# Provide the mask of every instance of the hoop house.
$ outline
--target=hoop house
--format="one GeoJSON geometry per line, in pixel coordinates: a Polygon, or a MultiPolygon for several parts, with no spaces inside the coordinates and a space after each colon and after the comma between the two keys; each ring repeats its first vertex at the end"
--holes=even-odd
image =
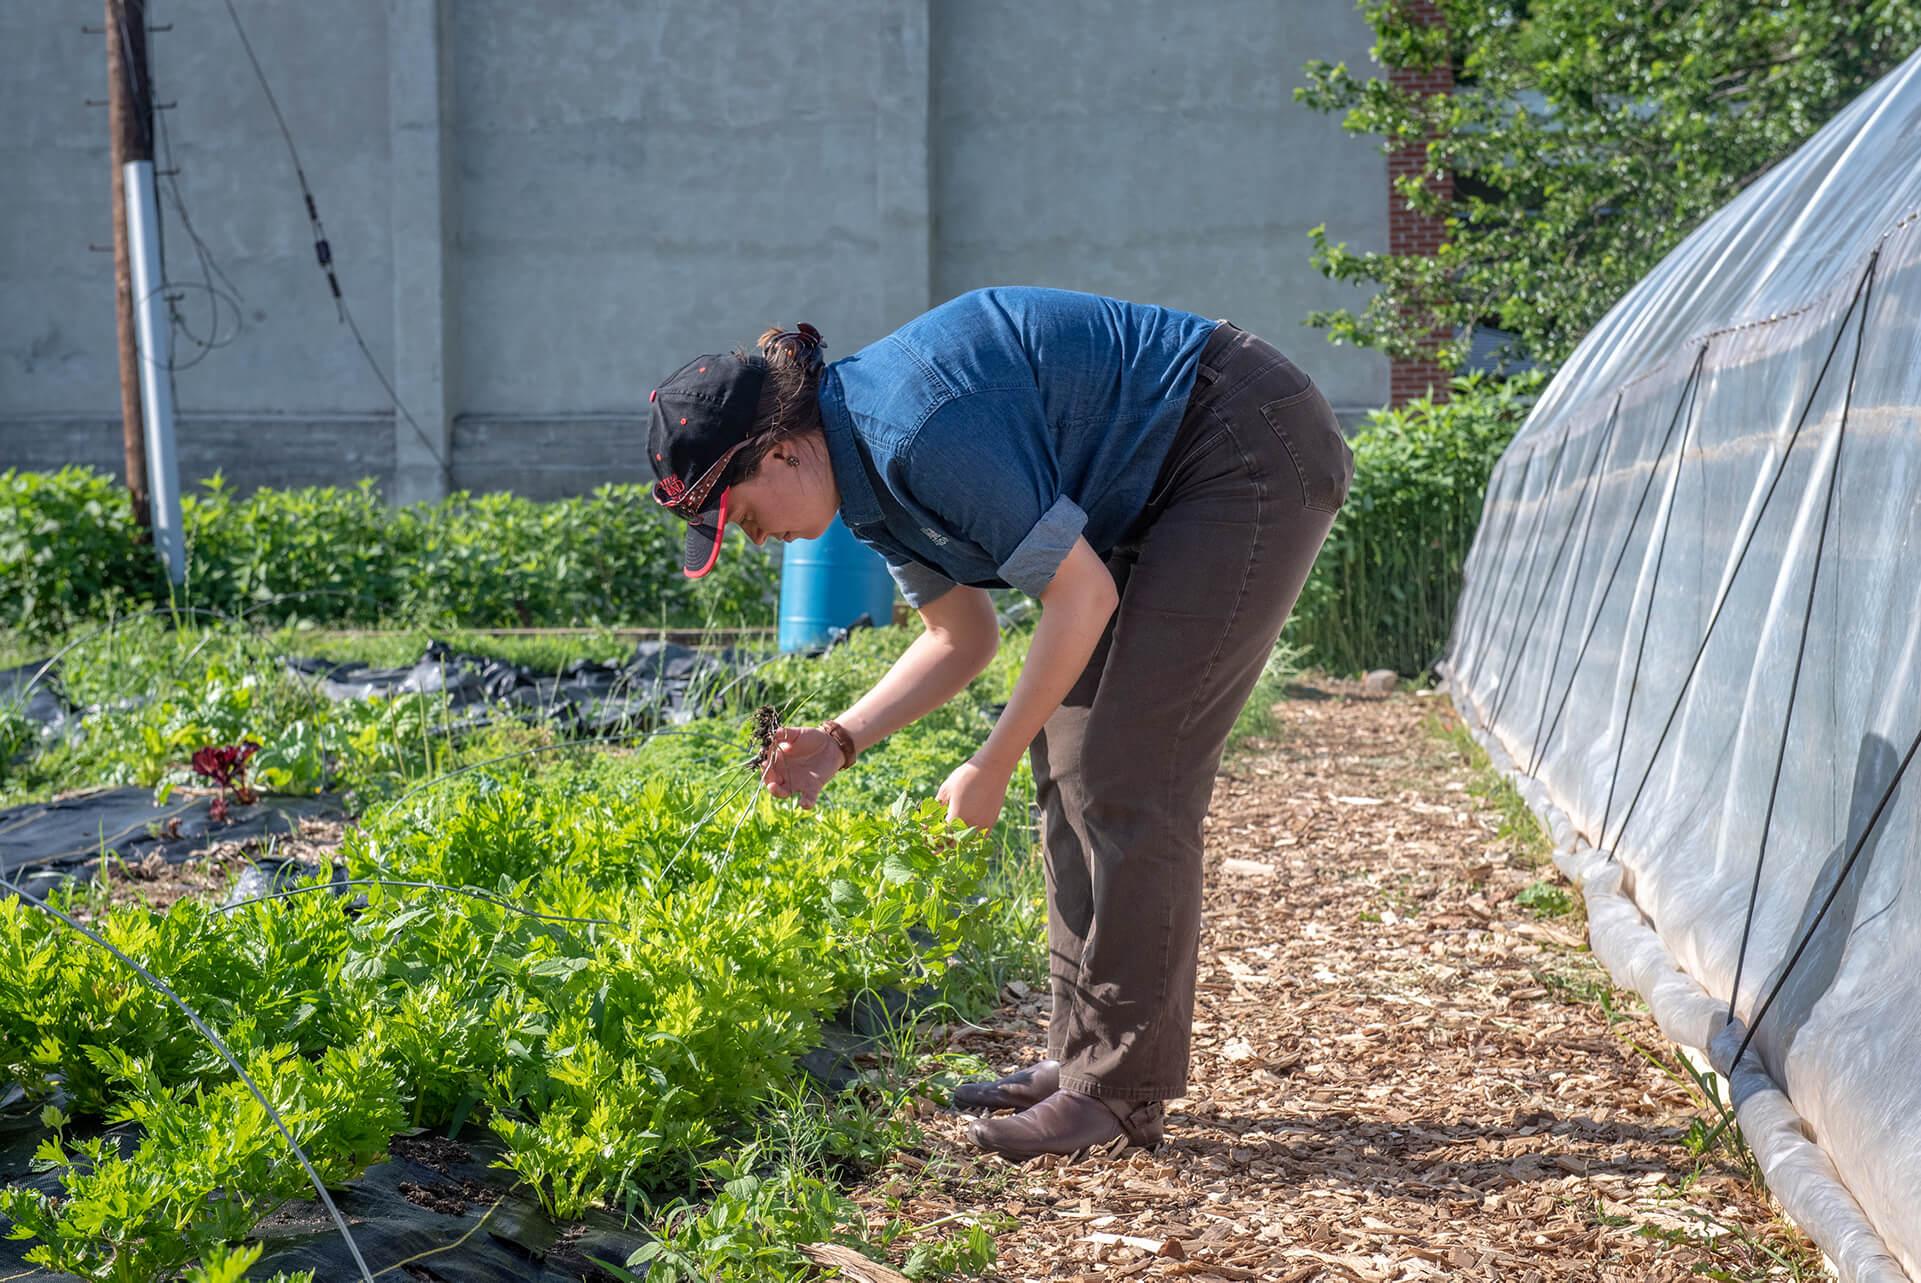
{"type": "Polygon", "coordinates": [[[1921,857],[1921,464],[1921,55],[1915,55],[1694,232],[1602,320],[1561,370],[1494,471],[1446,665],[1456,704],[1554,830],[1559,864],[1586,892],[1593,947],[1617,979],[1644,994],[1665,1031],[1730,1076],[1743,1128],[1778,1198],[1851,1280],[1921,1280],[1921,857]]]}

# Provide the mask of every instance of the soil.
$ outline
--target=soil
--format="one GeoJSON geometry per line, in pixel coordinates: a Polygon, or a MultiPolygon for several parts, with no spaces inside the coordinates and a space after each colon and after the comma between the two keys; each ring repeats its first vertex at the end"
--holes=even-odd
{"type": "Polygon", "coordinates": [[[781,728],[779,712],[770,705],[762,705],[756,708],[753,718],[752,738],[757,750],[757,754],[753,764],[756,770],[764,770],[769,763],[773,750],[774,735],[781,728]]]}
{"type": "Polygon", "coordinates": [[[347,825],[341,821],[308,819],[299,821],[297,833],[214,844],[171,862],[156,852],[136,861],[114,860],[107,863],[105,877],[109,901],[114,904],[139,902],[161,910],[190,895],[220,899],[245,867],[267,856],[318,866],[330,862],[343,839],[347,825]]]}
{"type": "MultiPolygon", "coordinates": [[[[1725,1147],[1700,1157],[1688,1147],[1691,1125],[1709,1114],[1638,1000],[1614,991],[1586,950],[1578,896],[1551,870],[1502,841],[1494,808],[1473,791],[1483,777],[1438,730],[1454,713],[1434,694],[1364,694],[1359,684],[1314,681],[1277,707],[1277,738],[1248,745],[1225,765],[1208,822],[1209,869],[1190,1089],[1171,1105],[1163,1147],[1014,1166],[971,1149],[956,1114],[923,1110],[927,1145],[856,1189],[871,1217],[979,1219],[996,1231],[998,1279],[1366,1280],[1628,1281],[1818,1277],[1819,1259],[1725,1147]],[[1516,902],[1523,889],[1543,880],[1559,888],[1569,913],[1542,918],[1516,902]]],[[[1007,1004],[987,1031],[956,1026],[945,1041],[1007,1071],[1043,1055],[1048,997],[1011,985],[1007,1004]]]]}
{"type": "Polygon", "coordinates": [[[423,1208],[453,1216],[463,1216],[471,1205],[464,1185],[450,1182],[439,1182],[424,1185],[413,1182],[400,1182],[397,1187],[401,1194],[410,1202],[423,1208]]]}
{"type": "Polygon", "coordinates": [[[424,1133],[418,1135],[395,1137],[388,1147],[393,1156],[406,1159],[444,1175],[449,1174],[454,1166],[471,1161],[472,1153],[465,1145],[445,1137],[424,1133]]]}

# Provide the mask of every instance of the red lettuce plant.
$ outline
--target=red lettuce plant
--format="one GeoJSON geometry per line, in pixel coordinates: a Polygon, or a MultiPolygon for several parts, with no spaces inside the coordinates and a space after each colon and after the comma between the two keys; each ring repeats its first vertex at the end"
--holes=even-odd
{"type": "Polygon", "coordinates": [[[224,791],[212,804],[209,817],[215,822],[224,822],[227,818],[229,799],[244,806],[257,801],[257,793],[247,784],[248,763],[261,746],[252,740],[237,745],[209,746],[196,751],[191,760],[191,767],[195,774],[212,781],[224,791]]]}

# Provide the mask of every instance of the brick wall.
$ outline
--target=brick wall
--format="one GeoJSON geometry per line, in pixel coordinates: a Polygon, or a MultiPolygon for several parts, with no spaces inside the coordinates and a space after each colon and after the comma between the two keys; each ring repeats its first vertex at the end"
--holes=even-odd
{"type": "MultiPolygon", "coordinates": [[[[1397,149],[1389,153],[1389,251],[1394,254],[1431,254],[1438,249],[1444,233],[1441,218],[1415,213],[1391,186],[1401,176],[1422,172],[1425,146],[1418,144],[1397,149]]],[[[1430,393],[1445,399],[1450,372],[1431,360],[1395,360],[1390,365],[1390,405],[1398,405],[1430,393]]],[[[1391,68],[1388,79],[1397,88],[1426,95],[1453,91],[1452,67],[1442,66],[1428,72],[1391,68]]],[[[1431,0],[1409,0],[1405,8],[1415,20],[1437,25],[1443,19],[1431,0]]],[[[1452,196],[1452,183],[1444,178],[1430,186],[1444,197],[1452,196]]],[[[1437,340],[1447,337],[1445,331],[1436,331],[1437,340]]]]}

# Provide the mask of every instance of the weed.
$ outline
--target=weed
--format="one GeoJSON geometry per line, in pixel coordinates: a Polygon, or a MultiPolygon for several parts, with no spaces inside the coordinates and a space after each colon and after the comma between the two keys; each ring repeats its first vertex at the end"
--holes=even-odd
{"type": "Polygon", "coordinates": [[[1539,917],[1548,918],[1566,916],[1573,913],[1577,907],[1575,895],[1561,885],[1543,880],[1538,880],[1531,883],[1516,895],[1516,903],[1539,917]]]}
{"type": "Polygon", "coordinates": [[[781,726],[781,720],[778,711],[770,705],[763,704],[754,710],[752,736],[756,751],[752,767],[757,771],[764,770],[772,758],[774,736],[781,726]]]}
{"type": "Polygon", "coordinates": [[[1303,665],[1303,649],[1283,640],[1278,642],[1266,662],[1254,688],[1231,729],[1228,739],[1228,751],[1232,751],[1253,739],[1272,739],[1280,729],[1273,712],[1274,706],[1285,698],[1286,687],[1300,676],[1303,665]]]}
{"type": "Polygon", "coordinates": [[[1468,792],[1496,815],[1496,838],[1507,846],[1510,857],[1522,867],[1541,867],[1549,862],[1552,844],[1547,833],[1512,783],[1493,769],[1486,753],[1457,717],[1429,714],[1423,723],[1429,736],[1446,745],[1473,774],[1468,792]]]}

